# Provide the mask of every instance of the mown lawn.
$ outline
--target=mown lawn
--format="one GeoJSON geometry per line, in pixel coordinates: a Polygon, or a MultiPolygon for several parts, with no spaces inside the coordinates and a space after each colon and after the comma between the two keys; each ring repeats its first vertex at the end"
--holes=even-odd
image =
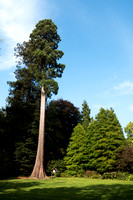
{"type": "Polygon", "coordinates": [[[20,179],[4,180],[0,180],[0,200],[6,199],[5,200],[11,199],[22,200],[24,199],[29,200],[43,200],[41,199],[50,200],[84,200],[88,199],[93,200],[133,200],[133,182],[124,181],[110,180],[101,180],[82,178],[52,178],[54,179],[44,180],[38,180],[20,179]]]}

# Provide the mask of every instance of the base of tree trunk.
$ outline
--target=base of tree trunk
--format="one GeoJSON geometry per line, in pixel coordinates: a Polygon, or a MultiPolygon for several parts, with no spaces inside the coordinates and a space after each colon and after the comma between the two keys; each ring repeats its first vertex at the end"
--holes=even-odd
{"type": "Polygon", "coordinates": [[[39,178],[30,176],[29,179],[46,179],[44,180],[49,179],[51,179],[47,176],[46,176],[43,178],[39,178]]]}
{"type": "Polygon", "coordinates": [[[43,169],[43,167],[37,168],[36,166],[33,170],[33,171],[30,177],[28,178],[33,179],[48,179],[47,175],[46,174],[43,169]]]}
{"type": "Polygon", "coordinates": [[[45,175],[42,177],[37,177],[32,175],[28,178],[31,179],[49,179],[49,177],[45,175]]]}

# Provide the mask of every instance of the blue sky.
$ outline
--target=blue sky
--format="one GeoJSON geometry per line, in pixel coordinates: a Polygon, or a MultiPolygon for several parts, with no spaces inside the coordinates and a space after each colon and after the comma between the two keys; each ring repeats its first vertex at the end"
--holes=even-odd
{"type": "Polygon", "coordinates": [[[14,81],[14,73],[16,64],[14,56],[14,48],[16,44],[28,40],[29,35],[32,31],[39,20],[46,19],[52,19],[58,28],[58,32],[62,40],[58,48],[64,51],[64,57],[59,61],[67,66],[61,79],[57,80],[59,84],[59,90],[58,95],[52,97],[55,99],[64,98],[64,100],[68,100],[81,109],[83,100],[86,100],[91,110],[91,116],[95,117],[101,107],[106,108],[113,108],[123,128],[131,121],[133,121],[133,0],[26,0],[28,1],[22,0],[0,0],[0,37],[5,41],[1,44],[0,59],[0,107],[5,106],[9,88],[7,81],[14,81]]]}

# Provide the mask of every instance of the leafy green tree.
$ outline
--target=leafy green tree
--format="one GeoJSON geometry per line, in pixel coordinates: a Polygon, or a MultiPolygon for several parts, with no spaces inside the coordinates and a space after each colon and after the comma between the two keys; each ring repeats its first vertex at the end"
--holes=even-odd
{"type": "Polygon", "coordinates": [[[6,130],[6,113],[4,109],[1,109],[0,112],[0,179],[7,178],[9,176],[10,176],[11,163],[10,154],[9,141],[8,136],[6,130]]]}
{"type": "Polygon", "coordinates": [[[29,176],[33,167],[34,162],[36,154],[35,148],[36,146],[34,142],[33,136],[32,134],[30,138],[29,136],[24,139],[26,140],[22,139],[21,141],[16,142],[15,146],[14,157],[15,165],[17,169],[18,173],[18,175],[25,176],[29,176]]]}
{"type": "Polygon", "coordinates": [[[20,174],[29,176],[33,167],[34,163],[36,150],[37,146],[38,130],[39,119],[40,89],[35,82],[35,78],[32,75],[28,69],[29,68],[17,66],[17,68],[15,72],[16,81],[12,82],[8,82],[8,83],[10,87],[8,100],[8,105],[6,108],[6,119],[7,127],[6,134],[10,136],[10,145],[8,146],[11,146],[10,152],[12,152],[12,159],[14,162],[14,166],[12,167],[16,170],[14,172],[18,174],[12,174],[12,176],[18,175],[20,174]],[[25,163],[30,163],[29,166],[25,163]]]}
{"type": "Polygon", "coordinates": [[[49,19],[45,19],[47,20],[43,20],[39,21],[35,28],[30,35],[30,38],[28,42],[23,42],[23,44],[17,44],[17,46],[15,49],[16,53],[16,57],[20,57],[19,64],[25,65],[25,68],[29,70],[29,71],[32,75],[36,84],[41,90],[40,114],[39,137],[38,142],[38,146],[36,159],[33,171],[31,175],[31,178],[45,178],[44,167],[43,165],[44,161],[44,140],[45,118],[45,102],[47,97],[51,97],[52,93],[57,94],[58,90],[58,85],[54,78],[58,77],[61,78],[65,65],[58,63],[58,60],[63,56],[63,52],[59,50],[57,50],[58,48],[58,44],[61,40],[59,35],[57,33],[57,26],[49,19]]]}
{"type": "Polygon", "coordinates": [[[82,105],[82,109],[81,113],[82,119],[82,124],[85,130],[86,130],[90,123],[91,123],[92,119],[90,116],[91,110],[90,110],[88,105],[86,101],[84,99],[84,101],[82,105]]]}
{"type": "Polygon", "coordinates": [[[123,146],[119,148],[118,147],[117,154],[118,155],[117,162],[117,170],[126,172],[133,173],[133,145],[125,145],[123,146]]]}
{"type": "Polygon", "coordinates": [[[57,160],[52,160],[48,162],[47,168],[47,172],[49,175],[53,175],[60,176],[62,172],[63,173],[64,172],[66,168],[65,165],[64,160],[59,160],[61,159],[57,160]],[[55,174],[53,173],[53,169],[56,169],[57,170],[57,174],[55,174]]]}
{"type": "Polygon", "coordinates": [[[88,133],[87,140],[87,145],[85,155],[86,153],[86,163],[87,163],[86,167],[91,170],[95,170],[101,173],[108,171],[112,171],[114,169],[116,162],[116,150],[123,145],[125,141],[122,129],[120,124],[112,108],[110,110],[101,108],[99,113],[98,113],[94,122],[88,128],[87,135],[88,133]]]}
{"type": "Polygon", "coordinates": [[[74,129],[67,149],[67,153],[64,159],[64,160],[66,164],[66,169],[67,167],[66,173],[69,175],[82,175],[84,171],[84,155],[86,136],[86,132],[81,124],[78,124],[74,129]]]}
{"type": "Polygon", "coordinates": [[[66,153],[66,149],[68,145],[69,141],[70,138],[73,131],[73,128],[80,122],[81,118],[81,117],[79,109],[75,107],[72,103],[66,100],[60,99],[59,100],[53,101],[50,102],[46,107],[46,131],[45,142],[46,140],[45,149],[46,149],[45,153],[47,162],[51,160],[54,160],[63,159],[66,153]]]}
{"type": "Polygon", "coordinates": [[[124,129],[124,130],[127,135],[127,140],[129,143],[129,144],[133,145],[133,122],[129,122],[128,124],[124,129]]]}

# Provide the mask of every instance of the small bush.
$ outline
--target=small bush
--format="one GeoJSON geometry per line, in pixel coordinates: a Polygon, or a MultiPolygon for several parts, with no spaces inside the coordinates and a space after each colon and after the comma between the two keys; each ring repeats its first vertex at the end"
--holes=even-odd
{"type": "Polygon", "coordinates": [[[97,171],[93,171],[87,170],[84,175],[85,177],[97,179],[95,178],[101,178],[101,176],[97,171]]]}
{"type": "Polygon", "coordinates": [[[63,160],[52,160],[48,162],[47,169],[46,171],[48,175],[54,175],[58,177],[59,177],[62,175],[60,174],[64,172],[66,168],[65,164],[63,160]],[[55,174],[53,173],[53,169],[57,169],[57,173],[55,174]]]}
{"type": "Polygon", "coordinates": [[[84,177],[84,171],[82,169],[74,170],[67,169],[65,172],[66,177],[80,177],[78,178],[83,177],[84,177]]]}
{"type": "Polygon", "coordinates": [[[70,177],[72,176],[70,175],[65,172],[63,172],[63,174],[62,172],[60,176],[63,177],[67,177],[65,178],[70,177]]]}
{"type": "Polygon", "coordinates": [[[103,179],[113,179],[122,180],[126,180],[128,176],[128,173],[116,172],[106,172],[102,175],[103,179]]]}
{"type": "Polygon", "coordinates": [[[127,181],[133,181],[133,174],[131,174],[127,177],[127,181]]]}

